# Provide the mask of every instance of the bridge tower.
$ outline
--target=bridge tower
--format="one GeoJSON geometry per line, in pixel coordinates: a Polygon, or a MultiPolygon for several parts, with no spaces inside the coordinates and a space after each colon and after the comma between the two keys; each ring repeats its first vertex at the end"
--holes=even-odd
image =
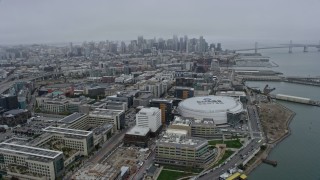
{"type": "Polygon", "coordinates": [[[255,54],[257,54],[258,50],[258,42],[255,42],[255,54]]]}
{"type": "Polygon", "coordinates": [[[292,53],[292,40],[290,40],[289,49],[289,53],[292,53]]]}
{"type": "Polygon", "coordinates": [[[305,44],[303,52],[308,52],[308,46],[306,45],[305,44]]]}

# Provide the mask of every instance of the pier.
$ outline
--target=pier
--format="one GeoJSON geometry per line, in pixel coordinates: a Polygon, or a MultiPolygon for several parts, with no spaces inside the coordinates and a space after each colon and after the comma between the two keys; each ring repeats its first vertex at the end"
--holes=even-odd
{"type": "Polygon", "coordinates": [[[276,167],[277,165],[277,161],[270,160],[266,159],[262,159],[262,162],[273,166],[276,167]]]}
{"type": "Polygon", "coordinates": [[[298,84],[309,85],[316,86],[320,86],[320,77],[287,77],[282,80],[285,82],[294,83],[298,84]]]}
{"type": "Polygon", "coordinates": [[[299,97],[295,96],[280,94],[272,94],[269,96],[273,99],[286,101],[291,102],[305,104],[307,105],[318,106],[320,107],[320,101],[311,100],[310,98],[299,97]]]}

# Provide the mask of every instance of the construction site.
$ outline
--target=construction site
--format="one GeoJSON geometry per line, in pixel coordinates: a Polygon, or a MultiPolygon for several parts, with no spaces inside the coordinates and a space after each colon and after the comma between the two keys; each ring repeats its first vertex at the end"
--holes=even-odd
{"type": "Polygon", "coordinates": [[[148,149],[143,149],[136,147],[128,147],[130,148],[122,147],[117,148],[112,154],[102,161],[100,164],[90,165],[77,172],[74,176],[74,179],[90,179],[94,180],[99,179],[103,180],[104,179],[115,179],[119,177],[130,176],[134,175],[139,169],[143,164],[145,159],[150,155],[151,151],[148,149]]]}
{"type": "Polygon", "coordinates": [[[136,147],[131,147],[127,148],[123,147],[119,147],[113,154],[103,161],[105,165],[111,165],[115,167],[116,169],[120,169],[123,166],[128,166],[129,168],[129,174],[130,176],[134,174],[143,164],[145,159],[148,157],[151,152],[149,149],[143,149],[136,147]]]}

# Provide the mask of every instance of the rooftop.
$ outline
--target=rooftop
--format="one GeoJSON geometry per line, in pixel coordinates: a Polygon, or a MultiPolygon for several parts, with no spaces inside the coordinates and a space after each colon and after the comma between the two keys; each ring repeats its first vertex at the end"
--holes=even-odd
{"type": "Polygon", "coordinates": [[[190,126],[190,125],[194,120],[194,118],[188,118],[177,116],[175,116],[174,121],[172,121],[171,125],[175,125],[186,126],[190,126]]]}
{"type": "Polygon", "coordinates": [[[195,120],[192,124],[193,125],[203,125],[201,126],[205,125],[210,126],[215,126],[214,120],[212,119],[204,119],[200,120],[199,119],[195,120]]]}
{"type": "Polygon", "coordinates": [[[81,118],[86,116],[86,114],[78,113],[76,112],[72,114],[68,116],[67,116],[60,120],[60,122],[70,124],[76,121],[81,118]]]}
{"type": "Polygon", "coordinates": [[[43,131],[48,132],[54,133],[65,134],[70,135],[87,136],[89,135],[93,132],[91,131],[87,131],[74,129],[64,128],[55,127],[49,126],[51,127],[44,128],[43,131]]]}
{"type": "Polygon", "coordinates": [[[146,93],[137,98],[140,99],[148,99],[152,97],[153,95],[150,93],[146,93]]]}
{"type": "Polygon", "coordinates": [[[153,115],[158,112],[160,111],[160,109],[153,107],[149,107],[151,108],[142,108],[138,113],[138,115],[153,115]]]}
{"type": "Polygon", "coordinates": [[[10,114],[15,115],[25,112],[27,112],[27,110],[21,109],[14,109],[9,111],[8,111],[3,114],[5,115],[9,115],[10,114]]]}
{"type": "Polygon", "coordinates": [[[210,113],[215,113],[231,111],[241,111],[242,109],[242,104],[238,101],[232,97],[224,96],[216,96],[210,95],[212,96],[206,96],[189,98],[184,100],[179,103],[179,109],[182,110],[197,112],[210,113]]]}
{"type": "Polygon", "coordinates": [[[179,90],[177,89],[182,90],[193,90],[195,89],[190,87],[176,86],[175,89],[179,90]]]}
{"type": "Polygon", "coordinates": [[[245,92],[241,91],[219,91],[221,92],[217,92],[216,95],[219,96],[246,96],[245,92]]]}
{"type": "Polygon", "coordinates": [[[173,101],[172,100],[162,99],[153,99],[149,101],[152,102],[157,102],[168,103],[172,103],[173,101]]]}
{"type": "Polygon", "coordinates": [[[0,151],[7,151],[13,153],[19,153],[32,156],[48,158],[53,159],[59,156],[62,152],[45,149],[28,146],[15,144],[5,143],[0,143],[0,151]]]}
{"type": "Polygon", "coordinates": [[[93,129],[94,134],[96,135],[101,134],[101,133],[112,129],[113,127],[113,125],[111,124],[106,123],[93,129]]]}
{"type": "Polygon", "coordinates": [[[172,135],[168,134],[167,134],[162,137],[162,138],[157,141],[157,145],[170,145],[170,146],[174,145],[180,147],[189,147],[196,148],[201,146],[206,145],[208,144],[207,140],[201,138],[189,137],[180,136],[175,134],[172,135]]]}
{"type": "Polygon", "coordinates": [[[169,135],[186,136],[187,136],[188,132],[187,130],[178,129],[174,129],[170,128],[168,129],[167,129],[166,133],[169,135]]]}
{"type": "Polygon", "coordinates": [[[129,130],[126,134],[132,135],[143,136],[147,135],[147,134],[150,130],[149,128],[143,127],[134,126],[134,127],[129,130]]]}
{"type": "Polygon", "coordinates": [[[90,112],[89,115],[90,116],[107,116],[112,117],[119,114],[124,112],[123,110],[119,110],[109,109],[96,108],[95,110],[90,112]]]}

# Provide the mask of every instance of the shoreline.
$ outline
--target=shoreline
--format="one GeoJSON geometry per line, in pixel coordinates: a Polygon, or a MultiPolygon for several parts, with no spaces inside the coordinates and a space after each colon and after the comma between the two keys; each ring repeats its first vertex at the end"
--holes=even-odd
{"type": "Polygon", "coordinates": [[[267,147],[264,151],[259,154],[252,165],[246,168],[245,172],[248,176],[249,175],[262,163],[262,160],[261,160],[263,157],[266,158],[268,157],[273,149],[284,140],[291,135],[292,131],[290,127],[290,123],[291,123],[296,114],[296,113],[285,106],[277,102],[276,104],[281,106],[284,109],[290,112],[291,114],[287,120],[286,121],[286,126],[287,132],[283,135],[271,143],[266,143],[267,147]]]}

